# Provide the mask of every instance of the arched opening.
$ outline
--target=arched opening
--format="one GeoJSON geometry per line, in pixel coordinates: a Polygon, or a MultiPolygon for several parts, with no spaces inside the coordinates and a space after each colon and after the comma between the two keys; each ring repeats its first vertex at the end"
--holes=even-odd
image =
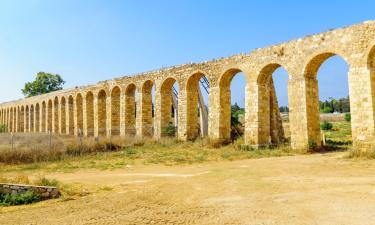
{"type": "Polygon", "coordinates": [[[160,126],[161,128],[161,136],[176,136],[178,128],[178,96],[179,86],[177,81],[173,78],[167,78],[163,83],[160,88],[161,114],[161,122],[160,126]]]}
{"type": "Polygon", "coordinates": [[[120,135],[120,116],[121,118],[120,107],[121,89],[117,86],[113,88],[111,94],[111,135],[116,136],[116,135],[120,135]]]}
{"type": "Polygon", "coordinates": [[[35,126],[34,121],[35,123],[34,116],[34,112],[35,114],[34,110],[34,106],[32,104],[30,107],[30,123],[29,127],[30,125],[30,130],[28,131],[33,132],[34,132],[34,124],[35,126]]]}
{"type": "Polygon", "coordinates": [[[152,137],[154,134],[154,88],[154,84],[151,80],[147,80],[142,86],[142,95],[140,98],[140,116],[139,114],[140,120],[140,135],[143,137],[152,137]]]}
{"type": "MultiPolygon", "coordinates": [[[[370,71],[372,94],[372,99],[373,107],[375,107],[375,46],[374,45],[369,53],[368,58],[368,68],[370,71]]],[[[375,118],[375,108],[373,110],[373,118],[375,118]]],[[[375,123],[375,121],[373,122],[375,123]]],[[[375,126],[375,124],[373,125],[375,126]]]]}
{"type": "Polygon", "coordinates": [[[307,93],[309,94],[307,99],[309,108],[308,117],[310,118],[310,122],[309,126],[312,134],[316,137],[315,143],[318,147],[322,144],[328,147],[341,148],[347,148],[352,142],[351,134],[350,111],[350,101],[348,83],[348,76],[349,66],[343,58],[333,53],[324,53],[316,56],[309,61],[305,70],[305,78],[309,83],[308,87],[310,88],[307,93]]]}
{"type": "Polygon", "coordinates": [[[41,131],[40,124],[40,107],[39,103],[36,103],[35,108],[35,132],[39,132],[41,131]]]}
{"type": "Polygon", "coordinates": [[[74,101],[73,96],[69,96],[68,101],[68,123],[67,134],[72,135],[74,134],[74,101]]]}
{"type": "Polygon", "coordinates": [[[106,115],[107,111],[106,106],[106,101],[107,95],[105,91],[104,90],[100,90],[98,94],[98,102],[97,100],[98,112],[98,134],[100,136],[105,136],[106,134],[107,129],[106,124],[106,120],[107,116],[106,115]]]}
{"type": "Polygon", "coordinates": [[[50,100],[48,101],[47,110],[47,132],[52,132],[53,127],[52,126],[53,108],[53,104],[52,100],[50,100]]]}
{"type": "Polygon", "coordinates": [[[219,131],[220,139],[224,142],[231,140],[232,142],[237,139],[242,137],[244,133],[245,123],[245,88],[247,84],[245,74],[241,70],[237,69],[229,69],[224,73],[220,79],[219,83],[220,91],[220,102],[219,131]]]}
{"type": "Polygon", "coordinates": [[[76,134],[78,135],[82,135],[83,129],[83,98],[81,94],[79,92],[76,97],[76,104],[77,110],[76,114],[77,120],[77,129],[76,134]]]}
{"type": "Polygon", "coordinates": [[[25,117],[24,114],[25,116],[25,111],[24,106],[21,106],[19,109],[19,116],[18,121],[19,125],[18,130],[20,132],[24,132],[25,117]]]}
{"type": "Polygon", "coordinates": [[[61,126],[60,130],[62,134],[66,134],[66,101],[65,97],[62,97],[61,100],[60,105],[61,103],[60,107],[61,109],[60,114],[61,119],[61,123],[60,127],[61,126]]]}
{"type": "Polygon", "coordinates": [[[30,112],[29,107],[30,106],[26,105],[25,110],[25,128],[24,132],[29,132],[30,130],[29,131],[30,125],[30,112]]]}
{"type": "Polygon", "coordinates": [[[90,90],[86,95],[86,134],[84,135],[89,136],[94,136],[94,96],[92,92],[90,90]]]}
{"type": "Polygon", "coordinates": [[[13,108],[11,108],[9,114],[9,122],[10,120],[8,127],[9,127],[9,131],[12,132],[16,131],[15,130],[13,126],[13,114],[14,116],[13,112],[13,108]]]}
{"type": "Polygon", "coordinates": [[[136,98],[135,100],[136,85],[134,84],[129,84],[126,89],[125,94],[125,136],[135,136],[136,132],[136,98]]]}
{"type": "Polygon", "coordinates": [[[276,145],[287,142],[288,138],[290,138],[290,133],[288,125],[289,120],[288,95],[288,75],[283,67],[278,64],[269,64],[260,71],[258,78],[258,96],[259,101],[258,105],[260,133],[259,139],[261,144],[267,144],[276,145]],[[285,135],[285,131],[287,131],[288,136],[285,135]],[[282,105],[279,104],[281,99],[282,105]],[[280,111],[284,111],[282,115],[280,111]]]}
{"type": "Polygon", "coordinates": [[[59,133],[59,101],[58,97],[55,97],[53,105],[53,129],[54,133],[59,133]]]}
{"type": "Polygon", "coordinates": [[[47,114],[46,110],[47,110],[46,102],[44,101],[43,100],[42,105],[41,121],[41,132],[47,132],[47,128],[46,123],[47,117],[46,113],[47,114]]]}
{"type": "Polygon", "coordinates": [[[208,78],[202,73],[196,73],[189,77],[186,86],[187,100],[186,105],[187,107],[186,122],[187,140],[193,140],[200,136],[201,137],[206,137],[208,134],[208,97],[210,85],[208,78]]]}

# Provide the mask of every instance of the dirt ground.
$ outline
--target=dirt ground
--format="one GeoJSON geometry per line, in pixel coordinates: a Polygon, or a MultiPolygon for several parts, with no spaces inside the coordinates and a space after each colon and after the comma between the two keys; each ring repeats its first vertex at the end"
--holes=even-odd
{"type": "Polygon", "coordinates": [[[110,171],[87,170],[72,173],[46,174],[50,178],[55,178],[64,183],[80,183],[88,186],[93,185],[106,186],[108,190],[94,193],[87,196],[68,199],[51,200],[27,206],[0,208],[0,224],[138,224],[279,224],[330,224],[356,224],[360,225],[375,224],[375,162],[368,160],[354,160],[342,158],[344,153],[320,154],[246,160],[240,161],[207,163],[188,166],[136,166],[110,171]]]}

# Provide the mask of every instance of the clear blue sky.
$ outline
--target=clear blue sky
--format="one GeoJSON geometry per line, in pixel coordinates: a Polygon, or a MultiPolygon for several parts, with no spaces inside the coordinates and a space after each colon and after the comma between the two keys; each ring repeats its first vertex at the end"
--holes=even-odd
{"type": "MultiPolygon", "coordinates": [[[[67,82],[65,87],[72,87],[87,84],[120,76],[193,61],[197,62],[244,52],[249,52],[255,48],[262,47],[334,28],[350,25],[374,18],[375,0],[352,1],[324,0],[306,1],[272,1],[268,0],[256,1],[234,0],[228,1],[210,0],[159,0],[155,1],[147,0],[122,1],[106,0],[99,1],[59,0],[1,0],[0,5],[0,102],[22,98],[21,90],[25,82],[33,80],[36,73],[40,71],[59,73],[67,82]]],[[[347,96],[346,64],[338,59],[333,59],[324,66],[319,74],[321,98],[347,96]]],[[[286,74],[278,71],[274,76],[281,105],[286,105],[286,74]]],[[[233,100],[243,105],[243,93],[233,93],[233,100]]],[[[238,89],[242,89],[244,81],[237,77],[232,84],[238,89]]]]}

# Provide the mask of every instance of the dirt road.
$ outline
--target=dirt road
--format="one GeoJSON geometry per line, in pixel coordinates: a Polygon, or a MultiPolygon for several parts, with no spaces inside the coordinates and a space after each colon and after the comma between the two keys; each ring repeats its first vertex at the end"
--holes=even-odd
{"type": "Polygon", "coordinates": [[[375,224],[375,161],[355,161],[342,158],[343,153],[322,154],[248,160],[241,161],[209,163],[189,166],[174,167],[158,166],[136,166],[114,171],[85,171],[61,174],[48,174],[47,176],[65,183],[81,183],[87,185],[96,184],[114,188],[69,201],[55,200],[38,203],[31,206],[0,209],[0,224],[142,224],[302,224],[341,224],[356,224],[360,225],[375,224]]]}

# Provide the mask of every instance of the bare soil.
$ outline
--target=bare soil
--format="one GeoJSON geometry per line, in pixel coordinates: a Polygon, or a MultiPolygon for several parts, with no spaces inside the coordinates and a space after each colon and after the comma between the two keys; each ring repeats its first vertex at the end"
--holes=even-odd
{"type": "Polygon", "coordinates": [[[0,208],[0,224],[138,224],[282,224],[356,224],[360,225],[375,224],[375,161],[344,159],[344,153],[334,153],[279,157],[226,162],[216,162],[183,166],[139,165],[111,171],[85,170],[72,173],[54,173],[46,174],[48,178],[54,178],[64,183],[79,183],[89,187],[96,186],[107,187],[100,191],[94,192],[84,197],[77,197],[73,199],[60,199],[41,202],[34,205],[0,208]]]}

